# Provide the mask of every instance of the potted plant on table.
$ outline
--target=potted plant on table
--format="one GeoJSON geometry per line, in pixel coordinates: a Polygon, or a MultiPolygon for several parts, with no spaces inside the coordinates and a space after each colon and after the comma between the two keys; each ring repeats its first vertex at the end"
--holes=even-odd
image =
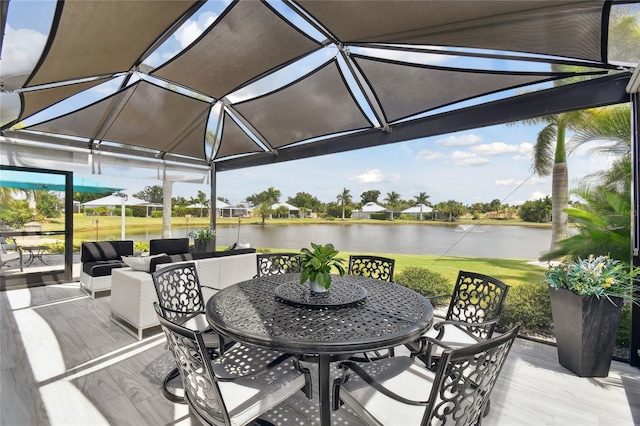
{"type": "Polygon", "coordinates": [[[546,280],[549,285],[554,330],[560,364],[582,377],[607,377],[609,369],[619,323],[621,310],[624,303],[640,303],[634,296],[632,278],[638,274],[638,269],[631,269],[628,265],[605,256],[591,256],[586,259],[579,258],[574,261],[551,266],[545,273],[546,280]]]}
{"type": "Polygon", "coordinates": [[[321,293],[329,290],[331,283],[331,274],[332,268],[335,268],[342,277],[346,273],[343,265],[344,259],[336,257],[339,252],[330,243],[323,246],[319,244],[311,243],[312,249],[304,248],[301,251],[301,268],[300,285],[309,280],[312,292],[321,293]]]}
{"type": "Polygon", "coordinates": [[[215,251],[215,239],[216,233],[214,229],[210,227],[207,228],[195,229],[189,232],[189,236],[194,239],[196,253],[209,252],[215,251]]]}

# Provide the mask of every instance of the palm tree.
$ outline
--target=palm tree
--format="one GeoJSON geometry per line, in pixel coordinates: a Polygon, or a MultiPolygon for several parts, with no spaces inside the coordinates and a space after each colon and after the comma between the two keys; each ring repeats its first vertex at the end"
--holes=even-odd
{"type": "Polygon", "coordinates": [[[389,192],[391,193],[387,193],[387,197],[383,200],[387,202],[387,203],[391,209],[394,209],[400,200],[400,194],[393,191],[389,192]]]}
{"type": "Polygon", "coordinates": [[[273,187],[269,187],[265,192],[266,192],[267,198],[270,205],[277,203],[278,203],[281,195],[281,192],[273,187]]]}
{"type": "Polygon", "coordinates": [[[421,208],[419,216],[419,220],[421,221],[423,220],[422,211],[422,205],[428,205],[428,199],[431,197],[425,193],[427,192],[420,192],[417,196],[413,196],[417,204],[421,206],[421,208]]]}
{"type": "Polygon", "coordinates": [[[631,178],[631,108],[629,103],[615,106],[594,109],[593,113],[583,129],[572,138],[569,148],[571,153],[577,147],[588,142],[597,141],[611,142],[611,144],[594,148],[592,151],[618,156],[609,169],[589,176],[585,180],[595,180],[609,191],[614,191],[620,193],[630,192],[631,178]]]}
{"type": "Polygon", "coordinates": [[[257,209],[254,209],[254,213],[255,212],[260,216],[262,220],[261,224],[264,225],[266,219],[273,211],[270,207],[270,205],[266,203],[263,203],[259,205],[257,209]]]}
{"type": "Polygon", "coordinates": [[[566,161],[567,153],[565,137],[568,129],[582,129],[591,113],[586,110],[543,116],[525,120],[521,123],[528,125],[547,124],[537,136],[537,140],[534,147],[532,171],[539,176],[545,176],[552,175],[552,232],[550,248],[552,251],[556,246],[557,241],[568,236],[568,216],[564,210],[568,207],[568,169],[566,161]]]}
{"type": "Polygon", "coordinates": [[[337,196],[337,201],[341,203],[342,209],[342,219],[344,222],[345,218],[345,206],[350,203],[352,202],[352,198],[350,194],[350,190],[343,188],[343,189],[342,193],[337,196]]]}
{"type": "Polygon", "coordinates": [[[585,177],[578,188],[572,191],[588,202],[585,210],[573,208],[566,209],[568,214],[579,226],[581,233],[558,242],[558,247],[543,256],[544,260],[568,255],[585,257],[591,254],[598,255],[607,255],[629,263],[631,250],[631,197],[631,135],[630,104],[595,109],[583,128],[571,139],[571,149],[590,141],[607,141],[613,144],[595,147],[595,151],[619,155],[608,170],[585,177]]]}

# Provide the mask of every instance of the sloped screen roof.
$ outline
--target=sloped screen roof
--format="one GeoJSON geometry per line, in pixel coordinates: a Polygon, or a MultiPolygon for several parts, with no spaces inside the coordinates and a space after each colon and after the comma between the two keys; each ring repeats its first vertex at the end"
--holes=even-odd
{"type": "Polygon", "coordinates": [[[552,90],[552,82],[566,83],[567,77],[591,75],[595,72],[557,72],[550,64],[619,72],[627,81],[630,71],[607,62],[607,31],[611,2],[603,0],[459,1],[432,0],[326,1],[233,1],[229,4],[217,1],[100,1],[59,3],[43,55],[25,85],[19,90],[23,110],[10,120],[3,119],[3,131],[25,117],[44,109],[48,116],[38,121],[39,113],[26,121],[25,138],[33,131],[84,138],[106,150],[113,142],[151,151],[156,158],[174,154],[217,163],[217,171],[394,142],[437,132],[448,132],[467,123],[488,122],[524,117],[581,105],[600,105],[624,99],[615,76],[608,76],[598,92],[592,90],[587,99],[571,95],[547,109],[532,101],[515,106],[505,101],[520,91],[552,90]],[[97,102],[77,106],[92,84],[78,79],[122,76],[119,90],[97,102]],[[467,106],[470,101],[482,106],[504,98],[504,110],[488,106],[491,116],[477,118],[467,106]],[[463,122],[444,117],[467,113],[463,122]],[[59,104],[73,105],[57,115],[59,104]]]}
{"type": "Polygon", "coordinates": [[[457,1],[443,0],[429,1],[399,0],[376,1],[374,7],[367,1],[337,1],[299,0],[298,3],[342,42],[395,43],[424,45],[466,47],[534,53],[606,62],[604,54],[606,43],[601,26],[603,13],[608,13],[605,2],[588,0],[578,1],[553,0],[483,1],[457,1]]]}
{"type": "Polygon", "coordinates": [[[170,27],[188,12],[198,2],[192,1],[129,1],[93,1],[89,2],[75,1],[59,2],[53,29],[41,61],[25,86],[32,86],[108,74],[129,70],[149,47],[170,27]]]}

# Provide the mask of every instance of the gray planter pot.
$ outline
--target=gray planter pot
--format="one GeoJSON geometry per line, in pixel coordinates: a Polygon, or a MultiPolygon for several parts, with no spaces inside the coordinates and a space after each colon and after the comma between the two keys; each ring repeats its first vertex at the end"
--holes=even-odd
{"type": "Polygon", "coordinates": [[[549,288],[552,311],[554,331],[556,339],[559,362],[563,366],[581,377],[607,377],[609,370],[623,303],[621,298],[612,298],[613,303],[605,298],[598,298],[594,296],[583,296],[577,295],[567,290],[549,288]]]}
{"type": "Polygon", "coordinates": [[[198,253],[210,252],[214,252],[216,247],[215,239],[207,240],[196,240],[198,239],[194,240],[195,248],[195,252],[198,253]]]}

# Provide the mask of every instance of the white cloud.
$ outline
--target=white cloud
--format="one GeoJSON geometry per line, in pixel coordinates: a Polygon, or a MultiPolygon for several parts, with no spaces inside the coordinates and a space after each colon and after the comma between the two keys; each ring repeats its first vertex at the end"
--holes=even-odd
{"type": "Polygon", "coordinates": [[[512,157],[511,158],[515,161],[531,161],[532,157],[532,155],[516,155],[512,157]]]}
{"type": "Polygon", "coordinates": [[[214,22],[218,15],[211,12],[207,12],[198,16],[197,21],[191,20],[187,21],[174,35],[182,50],[195,40],[214,22]]]}
{"type": "Polygon", "coordinates": [[[436,152],[425,149],[422,149],[417,153],[416,158],[418,160],[427,160],[427,161],[443,159],[447,157],[444,154],[440,152],[436,152]]]}
{"type": "Polygon", "coordinates": [[[455,151],[451,156],[454,161],[454,164],[458,166],[475,166],[484,164],[489,163],[488,159],[481,157],[476,154],[471,152],[455,151]]]}
{"type": "Polygon", "coordinates": [[[501,154],[508,153],[531,154],[533,147],[533,145],[529,143],[523,143],[515,145],[509,144],[502,142],[495,142],[488,144],[484,144],[471,147],[470,150],[481,155],[497,155],[501,154]]]}
{"type": "Polygon", "coordinates": [[[197,20],[190,19],[186,22],[174,33],[173,38],[178,44],[178,46],[171,45],[172,47],[164,45],[158,50],[154,51],[144,62],[150,65],[156,67],[166,62],[188,46],[194,41],[217,19],[218,15],[212,12],[208,11],[199,15],[197,20]]]}
{"type": "Polygon", "coordinates": [[[552,195],[548,193],[544,193],[539,191],[536,191],[532,193],[532,194],[529,198],[530,201],[534,201],[536,200],[543,199],[548,196],[550,196],[552,195]]]}
{"type": "Polygon", "coordinates": [[[46,41],[46,35],[31,29],[22,29],[14,30],[11,26],[7,25],[3,47],[0,75],[5,76],[28,74],[33,70],[41,54],[46,41]]]}
{"type": "Polygon", "coordinates": [[[354,177],[350,177],[349,179],[358,181],[360,183],[372,183],[381,182],[385,179],[382,173],[379,169],[372,169],[365,172],[361,174],[354,177]]]}
{"type": "Polygon", "coordinates": [[[480,136],[473,134],[467,134],[465,135],[453,135],[445,138],[439,139],[435,143],[445,146],[463,146],[474,145],[478,144],[483,140],[480,136]]]}

